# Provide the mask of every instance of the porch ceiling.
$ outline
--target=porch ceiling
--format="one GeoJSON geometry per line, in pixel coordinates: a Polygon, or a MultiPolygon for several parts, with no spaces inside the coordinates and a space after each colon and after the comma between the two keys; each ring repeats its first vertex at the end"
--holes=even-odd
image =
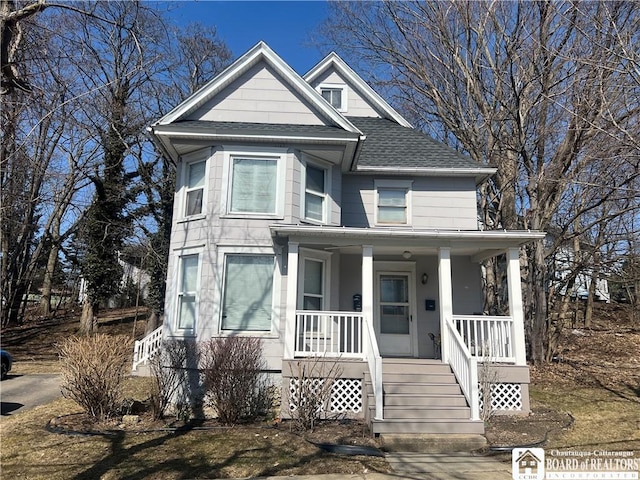
{"type": "Polygon", "coordinates": [[[413,256],[422,255],[436,255],[440,248],[450,248],[453,255],[469,256],[477,262],[504,252],[510,248],[517,247],[545,237],[545,233],[537,231],[470,231],[448,230],[420,230],[397,228],[363,228],[298,225],[294,226],[272,225],[271,230],[274,237],[288,237],[289,241],[297,242],[303,245],[312,245],[316,248],[338,251],[345,253],[360,253],[362,245],[372,245],[375,255],[396,255],[408,250],[413,256]]]}

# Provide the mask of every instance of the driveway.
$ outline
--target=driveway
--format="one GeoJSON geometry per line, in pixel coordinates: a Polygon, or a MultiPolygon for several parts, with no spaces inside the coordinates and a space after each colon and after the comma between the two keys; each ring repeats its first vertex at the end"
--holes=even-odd
{"type": "Polygon", "coordinates": [[[61,396],[60,387],[60,375],[52,374],[37,374],[15,375],[10,374],[7,378],[0,383],[1,418],[32,408],[36,406],[46,404],[61,396]]]}

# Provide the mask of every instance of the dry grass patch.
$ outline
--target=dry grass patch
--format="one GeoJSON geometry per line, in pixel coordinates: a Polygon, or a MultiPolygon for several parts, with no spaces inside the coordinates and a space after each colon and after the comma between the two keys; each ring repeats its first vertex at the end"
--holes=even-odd
{"type": "MultiPolygon", "coordinates": [[[[65,418],[80,418],[81,409],[70,400],[60,399],[48,405],[4,418],[0,424],[2,478],[14,478],[64,480],[125,479],[242,478],[260,476],[332,473],[343,474],[361,474],[365,472],[389,472],[390,468],[382,458],[361,456],[345,457],[323,452],[282,424],[278,426],[260,424],[232,427],[222,427],[209,422],[177,430],[162,429],[163,423],[147,424],[135,428],[157,428],[157,431],[147,431],[119,429],[117,423],[108,424],[115,430],[89,435],[70,435],[50,432],[44,427],[53,417],[60,417],[59,423],[63,424],[65,418]]],[[[370,444],[374,440],[365,435],[361,424],[326,423],[312,439],[319,442],[340,441],[351,443],[370,444]]],[[[124,396],[140,399],[145,394],[149,378],[132,377],[126,381],[124,396]]]]}

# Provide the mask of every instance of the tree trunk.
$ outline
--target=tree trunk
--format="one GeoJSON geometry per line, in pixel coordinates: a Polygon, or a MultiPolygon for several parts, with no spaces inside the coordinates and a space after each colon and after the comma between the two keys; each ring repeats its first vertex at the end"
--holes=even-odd
{"type": "Polygon", "coordinates": [[[59,250],[56,244],[52,244],[49,254],[43,280],[40,303],[41,313],[46,316],[50,316],[52,312],[51,307],[51,297],[53,282],[53,278],[58,259],[59,250]]]}
{"type": "Polygon", "coordinates": [[[83,308],[81,317],[80,322],[80,333],[87,335],[92,335],[97,333],[98,325],[98,305],[91,302],[87,295],[83,303],[83,308]]]}

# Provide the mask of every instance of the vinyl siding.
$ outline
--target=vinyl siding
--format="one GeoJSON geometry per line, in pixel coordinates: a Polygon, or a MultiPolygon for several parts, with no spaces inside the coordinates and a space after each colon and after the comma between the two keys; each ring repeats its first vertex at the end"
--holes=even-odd
{"type": "Polygon", "coordinates": [[[211,100],[203,105],[186,119],[191,120],[222,121],[285,124],[325,125],[323,121],[313,110],[310,105],[268,66],[264,63],[260,63],[250,69],[233,82],[211,100]]]}
{"type": "MultiPolygon", "coordinates": [[[[477,230],[477,213],[475,184],[473,178],[420,177],[408,178],[394,177],[393,180],[412,180],[411,206],[412,214],[411,227],[418,228],[477,230]]],[[[389,178],[381,176],[372,176],[344,175],[342,183],[342,222],[344,226],[361,227],[374,227],[375,211],[375,199],[374,180],[389,178]]]]}
{"type": "Polygon", "coordinates": [[[380,115],[373,105],[366,100],[354,87],[354,85],[350,83],[337,72],[331,68],[330,68],[318,77],[311,85],[316,88],[321,84],[327,83],[334,84],[346,84],[348,89],[347,96],[347,111],[342,113],[347,116],[374,117],[380,117],[380,115]]]}

